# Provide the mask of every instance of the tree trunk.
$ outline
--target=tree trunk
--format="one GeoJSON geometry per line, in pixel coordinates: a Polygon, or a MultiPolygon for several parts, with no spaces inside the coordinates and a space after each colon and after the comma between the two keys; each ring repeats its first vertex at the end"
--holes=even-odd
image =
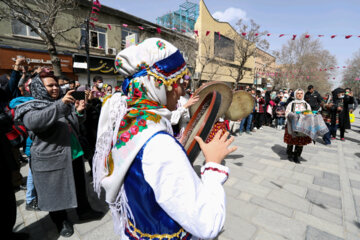
{"type": "Polygon", "coordinates": [[[56,49],[55,42],[53,39],[50,43],[47,43],[48,50],[51,60],[52,65],[53,67],[54,75],[56,76],[60,76],[62,75],[61,66],[61,62],[56,49]]]}

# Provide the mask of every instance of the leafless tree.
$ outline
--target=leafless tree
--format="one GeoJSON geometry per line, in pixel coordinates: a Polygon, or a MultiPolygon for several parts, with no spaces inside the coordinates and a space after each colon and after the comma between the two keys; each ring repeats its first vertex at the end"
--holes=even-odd
{"type": "MultiPolygon", "coordinates": [[[[263,57],[257,53],[257,47],[265,51],[269,49],[269,44],[265,37],[267,33],[266,31],[260,31],[260,26],[254,20],[250,20],[250,23],[247,23],[240,19],[236,24],[237,33],[232,36],[233,41],[234,39],[235,55],[235,59],[238,63],[234,71],[231,72],[231,76],[235,79],[235,88],[244,77],[246,73],[246,71],[250,71],[251,76],[254,77],[254,72],[247,68],[245,66],[248,61],[251,57],[263,57]]],[[[264,63],[268,59],[263,59],[264,63]]]]}
{"type": "Polygon", "coordinates": [[[360,77],[360,50],[358,50],[353,56],[352,58],[347,61],[347,65],[350,66],[344,70],[343,75],[342,83],[343,87],[349,87],[353,90],[355,98],[360,96],[360,81],[358,80],[360,77]]]}
{"type": "Polygon", "coordinates": [[[321,42],[318,40],[313,40],[304,36],[308,35],[306,33],[294,40],[289,39],[287,43],[283,45],[281,51],[276,53],[278,60],[281,64],[281,72],[277,78],[277,82],[285,83],[288,85],[280,87],[302,88],[306,89],[309,84],[314,85],[317,90],[322,93],[329,92],[331,88],[331,83],[327,80],[337,71],[335,66],[337,63],[336,58],[328,51],[323,49],[321,42]]]}
{"type": "Polygon", "coordinates": [[[73,17],[74,20],[72,24],[64,26],[60,21],[64,17],[62,13],[74,12],[78,5],[78,1],[74,0],[0,0],[0,2],[7,7],[5,8],[0,8],[0,16],[8,19],[17,20],[26,25],[43,40],[47,47],[53,67],[54,72],[57,76],[61,75],[61,66],[56,47],[56,40],[60,37],[66,38],[62,35],[74,28],[78,28],[82,23],[78,21],[73,17]]]}
{"type": "MultiPolygon", "coordinates": [[[[209,37],[201,38],[201,39],[198,44],[199,48],[202,48],[203,51],[201,55],[197,53],[197,62],[198,76],[198,80],[204,79],[203,75],[207,74],[207,80],[213,80],[218,71],[224,64],[223,62],[218,60],[216,56],[213,54],[212,47],[213,46],[212,39],[209,37]]],[[[195,85],[195,89],[200,84],[199,80],[195,85]]]]}

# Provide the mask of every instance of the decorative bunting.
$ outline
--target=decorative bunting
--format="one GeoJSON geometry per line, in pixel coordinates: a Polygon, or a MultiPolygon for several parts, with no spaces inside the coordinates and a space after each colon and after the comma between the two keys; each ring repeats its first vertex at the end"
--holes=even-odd
{"type": "Polygon", "coordinates": [[[207,37],[210,33],[210,31],[206,31],[206,35],[207,37]]]}
{"type": "Polygon", "coordinates": [[[98,11],[99,13],[100,9],[94,6],[92,8],[93,11],[98,11]]]}
{"type": "Polygon", "coordinates": [[[141,30],[143,30],[145,29],[141,26],[139,26],[137,27],[141,30]]]}
{"type": "Polygon", "coordinates": [[[99,6],[97,7],[101,8],[101,4],[100,4],[99,0],[94,0],[93,3],[93,4],[99,6]]]}
{"type": "Polygon", "coordinates": [[[127,28],[128,26],[128,24],[122,24],[122,26],[127,28]]]}
{"type": "Polygon", "coordinates": [[[280,34],[279,37],[281,37],[285,36],[285,34],[280,34]]]}
{"type": "Polygon", "coordinates": [[[219,40],[221,39],[221,35],[220,32],[218,32],[219,40]]]}
{"type": "Polygon", "coordinates": [[[293,35],[292,41],[293,40],[295,40],[297,36],[298,35],[293,35]]]}
{"type": "Polygon", "coordinates": [[[271,34],[272,33],[268,33],[267,36],[270,36],[271,34]]]}
{"type": "Polygon", "coordinates": [[[110,31],[112,29],[110,24],[107,24],[107,25],[110,31]]]}
{"type": "Polygon", "coordinates": [[[90,17],[90,19],[96,22],[98,21],[98,18],[90,17]]]}
{"type": "MultiPolygon", "coordinates": [[[[255,36],[259,36],[259,33],[255,33],[255,36]]],[[[359,35],[359,37],[360,37],[360,36],[359,35]]]]}
{"type": "Polygon", "coordinates": [[[335,35],[331,35],[331,39],[335,38],[337,36],[335,35]]]}
{"type": "Polygon", "coordinates": [[[347,35],[346,34],[345,39],[348,39],[352,37],[352,35],[347,35]]]}
{"type": "Polygon", "coordinates": [[[324,37],[324,35],[318,35],[318,37],[324,37]]]}
{"type": "Polygon", "coordinates": [[[157,31],[160,35],[161,33],[161,28],[159,27],[157,27],[157,31]]]}
{"type": "Polygon", "coordinates": [[[306,34],[308,35],[305,35],[305,38],[310,38],[310,35],[306,34]]]}
{"type": "Polygon", "coordinates": [[[242,36],[246,36],[248,34],[246,32],[242,32],[242,36]]]}
{"type": "Polygon", "coordinates": [[[197,37],[199,37],[198,32],[198,30],[194,30],[194,34],[195,33],[197,37]]]}

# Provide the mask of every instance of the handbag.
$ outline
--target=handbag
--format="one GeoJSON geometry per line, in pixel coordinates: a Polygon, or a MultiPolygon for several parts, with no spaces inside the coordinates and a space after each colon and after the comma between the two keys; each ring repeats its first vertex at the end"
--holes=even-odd
{"type": "Polygon", "coordinates": [[[350,123],[354,123],[355,121],[355,117],[354,113],[349,113],[350,123]]]}

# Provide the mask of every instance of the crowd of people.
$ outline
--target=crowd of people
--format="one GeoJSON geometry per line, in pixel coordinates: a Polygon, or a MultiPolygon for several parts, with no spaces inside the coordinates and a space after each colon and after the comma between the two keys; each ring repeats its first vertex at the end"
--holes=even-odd
{"type": "Polygon", "coordinates": [[[346,129],[350,129],[351,125],[349,116],[355,111],[358,106],[358,100],[353,95],[351,88],[337,88],[323,97],[316,91],[313,85],[309,85],[306,93],[301,89],[294,91],[291,89],[283,89],[276,91],[266,91],[262,89],[256,89],[246,85],[245,90],[253,96],[255,104],[252,113],[245,118],[236,122],[230,130],[233,135],[252,134],[251,132],[259,131],[265,126],[270,126],[280,130],[285,129],[284,142],[288,144],[287,151],[290,160],[293,160],[297,163],[301,163],[298,159],[301,154],[303,146],[312,142],[311,139],[304,136],[300,136],[294,141],[288,133],[285,126],[288,121],[288,116],[290,112],[298,112],[311,111],[315,114],[321,115],[329,131],[322,137],[324,145],[330,145],[332,141],[336,140],[336,133],[338,128],[340,131],[340,140],[345,142],[345,135],[346,129]],[[293,150],[293,145],[298,146],[293,150]],[[292,103],[298,104],[302,103],[298,106],[292,103]]]}
{"type": "MultiPolygon", "coordinates": [[[[99,195],[103,189],[114,220],[115,231],[124,239],[136,239],[143,236],[152,236],[167,239],[192,239],[192,237],[207,238],[215,237],[221,230],[225,219],[225,195],[222,185],[228,177],[228,168],[221,165],[222,158],[237,149],[230,146],[234,138],[229,136],[260,131],[265,126],[271,126],[279,130],[285,129],[284,138],[289,158],[298,163],[303,147],[313,141],[308,136],[293,136],[286,127],[292,114],[309,110],[316,114],[321,114],[330,132],[323,136],[324,144],[329,144],[336,139],[336,130],[340,129],[340,140],[345,141],[345,130],[350,128],[349,114],[357,108],[357,102],[350,89],[337,89],[323,97],[310,85],[306,94],[302,89],[292,90],[266,91],[249,87],[244,88],[254,97],[254,110],[247,117],[231,124],[230,132],[216,131],[208,142],[196,137],[206,160],[201,170],[201,179],[196,175],[181,144],[182,133],[190,119],[189,108],[199,100],[199,96],[192,96],[188,89],[190,78],[185,62],[176,47],[162,39],[151,38],[138,45],[121,51],[115,59],[115,67],[126,79],[122,88],[105,85],[101,76],[94,76],[91,89],[65,76],[55,76],[50,69],[40,66],[33,69],[28,68],[23,57],[17,57],[12,74],[0,76],[0,122],[1,154],[4,158],[2,180],[5,185],[6,199],[6,233],[13,239],[28,239],[28,234],[12,232],[16,217],[15,189],[26,189],[26,211],[47,211],[61,236],[69,237],[75,232],[65,210],[75,208],[79,221],[90,221],[99,219],[105,214],[92,208],[87,196],[84,160],[89,162],[95,190],[99,195]],[[20,164],[29,162],[28,176],[25,184],[20,173],[20,164]],[[27,160],[23,158],[23,153],[28,156],[27,160]]],[[[225,119],[218,119],[222,124],[225,119]]]]}
{"type": "Polygon", "coordinates": [[[50,69],[41,66],[31,69],[26,65],[25,58],[19,56],[10,75],[1,75],[0,91],[1,103],[0,120],[1,153],[4,157],[5,172],[2,176],[6,184],[8,207],[10,219],[6,223],[6,234],[12,237],[8,239],[25,239],[29,237],[24,233],[11,233],[16,217],[16,206],[14,190],[26,190],[26,211],[48,211],[61,236],[67,237],[73,235],[73,228],[67,217],[66,209],[75,208],[80,221],[89,221],[101,218],[105,214],[92,209],[89,203],[86,188],[84,159],[88,160],[91,167],[94,153],[97,135],[97,128],[103,99],[120,90],[117,86],[114,92],[111,85],[104,86],[102,76],[94,76],[92,89],[81,86],[78,81],[72,80],[65,76],[56,77],[50,69]],[[20,172],[20,167],[26,163],[30,164],[27,178],[23,178],[20,172]],[[84,99],[75,99],[75,92],[84,92],[84,99]]]}

